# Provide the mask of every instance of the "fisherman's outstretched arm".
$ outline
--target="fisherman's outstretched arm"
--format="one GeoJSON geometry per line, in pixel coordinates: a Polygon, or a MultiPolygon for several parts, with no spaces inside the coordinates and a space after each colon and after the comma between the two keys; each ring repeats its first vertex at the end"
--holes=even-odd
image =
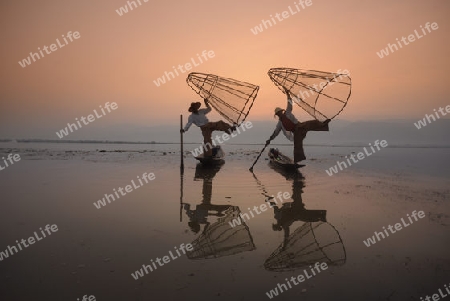
{"type": "Polygon", "coordinates": [[[203,110],[203,112],[205,115],[209,113],[209,111],[210,113],[212,109],[207,98],[205,98],[204,101],[206,107],[207,108],[203,110]]]}
{"type": "Polygon", "coordinates": [[[274,131],[270,137],[269,140],[266,141],[267,144],[269,144],[271,140],[272,140],[276,138],[280,132],[282,128],[282,125],[280,121],[277,124],[277,125],[274,131]]]}
{"type": "Polygon", "coordinates": [[[189,116],[188,121],[184,128],[183,130],[182,128],[182,132],[184,132],[188,131],[188,130],[192,124],[193,122],[192,116],[189,116]]]}
{"type": "Polygon", "coordinates": [[[287,97],[287,106],[285,111],[289,113],[291,113],[293,108],[292,104],[293,102],[288,91],[289,90],[285,90],[287,97]]]}

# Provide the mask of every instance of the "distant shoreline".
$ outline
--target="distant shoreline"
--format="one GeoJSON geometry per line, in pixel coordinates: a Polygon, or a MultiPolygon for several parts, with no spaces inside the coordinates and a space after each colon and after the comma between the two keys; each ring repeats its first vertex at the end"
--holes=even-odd
{"type": "MultiPolygon", "coordinates": [[[[0,139],[0,143],[6,143],[10,142],[15,143],[38,143],[79,144],[118,144],[141,145],[176,145],[180,142],[160,142],[152,141],[148,142],[140,141],[120,141],[98,140],[64,140],[42,139],[0,139]]],[[[432,144],[428,145],[406,144],[400,144],[398,145],[389,145],[389,148],[450,148],[450,145],[438,145],[432,144]]],[[[359,143],[341,144],[340,145],[334,144],[309,144],[305,143],[304,146],[327,147],[355,147],[364,146],[364,142],[359,143]]],[[[264,143],[227,143],[227,145],[258,146],[258,145],[263,147],[264,143]]],[[[184,142],[185,145],[199,145],[199,142],[184,142]]],[[[288,146],[293,145],[288,143],[286,144],[269,144],[272,146],[288,146]]]]}

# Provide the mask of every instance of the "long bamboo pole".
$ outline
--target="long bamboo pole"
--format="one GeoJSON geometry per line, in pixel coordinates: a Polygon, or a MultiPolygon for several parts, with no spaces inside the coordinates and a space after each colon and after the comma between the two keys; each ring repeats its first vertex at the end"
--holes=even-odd
{"type": "Polygon", "coordinates": [[[180,168],[183,169],[184,169],[184,159],[183,142],[183,132],[181,131],[183,128],[183,116],[181,113],[180,118],[180,139],[181,157],[181,163],[180,168]]]}
{"type": "Polygon", "coordinates": [[[180,143],[181,155],[180,174],[180,222],[182,222],[182,217],[183,199],[183,189],[184,169],[184,160],[183,141],[183,132],[181,131],[183,128],[183,116],[181,113],[180,118],[180,143]]]}

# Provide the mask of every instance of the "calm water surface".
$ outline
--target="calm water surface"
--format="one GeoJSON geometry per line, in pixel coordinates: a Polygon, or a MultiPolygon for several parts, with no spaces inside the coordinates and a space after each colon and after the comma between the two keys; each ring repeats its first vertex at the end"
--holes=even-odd
{"type": "MultiPolygon", "coordinates": [[[[395,149],[388,149],[352,169],[330,178],[324,171],[347,153],[358,149],[310,147],[308,151],[311,159],[298,173],[285,172],[270,166],[263,156],[251,174],[248,170],[261,146],[228,146],[226,164],[213,168],[204,168],[187,154],[184,171],[180,173],[177,146],[67,145],[14,146],[9,145],[1,149],[5,154],[11,149],[21,150],[24,159],[0,174],[2,200],[0,252],[19,239],[26,238],[46,224],[57,224],[60,230],[55,234],[0,262],[0,298],[7,300],[75,300],[85,295],[95,295],[98,300],[148,300],[164,298],[168,300],[261,300],[270,299],[265,293],[306,271],[311,274],[309,266],[317,262],[327,262],[328,269],[280,294],[276,300],[412,300],[435,292],[448,282],[450,270],[448,251],[450,244],[445,216],[438,219],[433,214],[450,215],[447,196],[441,186],[409,192],[399,183],[392,182],[392,177],[418,175],[417,170],[445,181],[446,172],[417,160],[425,154],[436,163],[446,167],[448,150],[432,149],[408,150],[408,156],[395,149]],[[412,210],[426,210],[429,217],[368,248],[361,242],[385,226],[396,223],[412,210]],[[154,172],[156,179],[100,209],[96,209],[92,203],[146,172],[154,172]],[[170,261],[136,280],[130,275],[158,258],[167,256],[188,243],[193,244],[193,250],[170,261]],[[246,221],[233,227],[229,224],[241,214],[247,214],[246,221]]],[[[279,147],[290,156],[290,147],[279,147]]]]}

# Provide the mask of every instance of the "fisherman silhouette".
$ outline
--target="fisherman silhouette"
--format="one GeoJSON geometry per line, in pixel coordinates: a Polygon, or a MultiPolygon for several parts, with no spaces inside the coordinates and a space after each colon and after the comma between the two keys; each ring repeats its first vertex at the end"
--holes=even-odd
{"type": "Polygon", "coordinates": [[[204,157],[213,157],[212,132],[215,131],[223,131],[227,133],[227,134],[231,134],[231,132],[236,130],[236,126],[232,126],[225,122],[221,120],[214,122],[210,122],[206,116],[212,110],[209,104],[208,99],[204,98],[204,103],[206,107],[205,109],[200,109],[202,103],[198,102],[192,102],[188,110],[191,114],[188,119],[188,121],[184,128],[179,131],[184,134],[190,127],[193,123],[201,129],[204,140],[204,144],[203,146],[205,150],[204,157]]]}
{"type": "Polygon", "coordinates": [[[292,113],[293,106],[293,102],[287,89],[285,89],[285,93],[287,96],[287,106],[285,110],[279,107],[275,108],[275,114],[279,119],[275,129],[270,137],[266,142],[266,146],[270,144],[271,140],[275,139],[282,130],[287,139],[294,142],[294,163],[307,159],[306,158],[303,147],[303,141],[309,131],[329,131],[328,123],[332,120],[328,119],[323,122],[314,119],[303,122],[299,122],[292,113]]]}

